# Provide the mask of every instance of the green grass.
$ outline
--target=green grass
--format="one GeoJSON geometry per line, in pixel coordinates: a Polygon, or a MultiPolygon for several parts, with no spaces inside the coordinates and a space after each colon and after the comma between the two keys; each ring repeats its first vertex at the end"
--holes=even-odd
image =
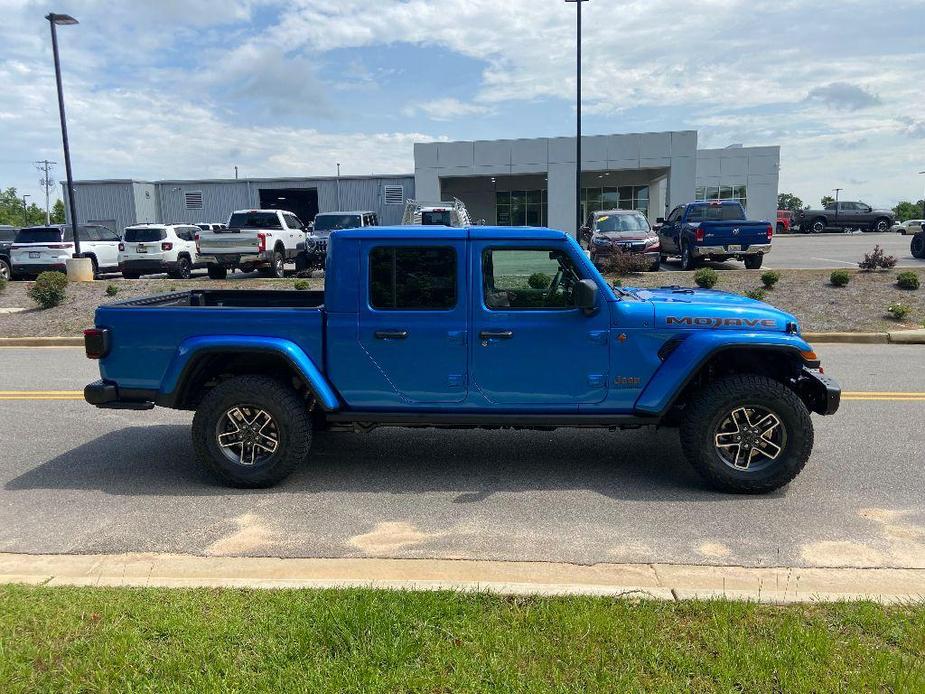
{"type": "Polygon", "coordinates": [[[925,691],[925,607],[882,607],[868,603],[776,607],[723,601],[677,603],[596,598],[521,598],[473,594],[352,590],[254,590],[55,588],[5,586],[0,588],[0,686],[4,692],[115,691],[484,692],[661,691],[925,691]]]}

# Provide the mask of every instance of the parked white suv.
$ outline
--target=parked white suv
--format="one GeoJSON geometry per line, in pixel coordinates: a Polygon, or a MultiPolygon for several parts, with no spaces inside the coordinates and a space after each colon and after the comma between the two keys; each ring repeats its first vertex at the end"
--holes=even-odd
{"type": "MultiPolygon", "coordinates": [[[[18,232],[11,248],[11,257],[12,275],[14,279],[33,277],[45,271],[55,271],[66,272],[66,260],[75,254],[71,228],[65,225],[25,227],[18,232]]],[[[106,227],[98,225],[78,225],[78,234],[82,256],[91,258],[94,277],[107,272],[114,272],[118,270],[118,247],[121,239],[116,232],[106,227]]]]}
{"type": "Polygon", "coordinates": [[[294,260],[304,246],[306,236],[305,227],[295,214],[287,211],[267,209],[236,210],[230,217],[226,229],[201,230],[199,246],[202,261],[208,264],[209,277],[213,279],[225,279],[228,269],[240,268],[247,273],[258,268],[270,277],[283,278],[286,261],[294,260]]]}
{"type": "Polygon", "coordinates": [[[166,272],[171,278],[188,279],[193,269],[198,263],[196,238],[200,231],[199,227],[191,224],[140,224],[126,227],[123,240],[119,245],[119,269],[125,279],[137,279],[142,275],[166,272]]]}

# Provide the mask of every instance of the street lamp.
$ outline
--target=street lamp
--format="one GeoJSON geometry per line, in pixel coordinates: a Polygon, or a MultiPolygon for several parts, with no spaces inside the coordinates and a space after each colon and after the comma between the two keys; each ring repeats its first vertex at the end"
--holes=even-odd
{"type": "Polygon", "coordinates": [[[29,226],[28,219],[28,212],[26,204],[26,198],[31,196],[31,194],[23,194],[22,198],[23,208],[23,212],[24,226],[29,226]]]}
{"type": "Polygon", "coordinates": [[[581,38],[581,14],[582,4],[589,0],[565,0],[566,3],[575,3],[577,12],[577,42],[576,65],[576,80],[577,84],[576,97],[576,240],[580,241],[580,229],[583,223],[581,207],[581,175],[582,171],[581,148],[581,38]]]}
{"type": "Polygon", "coordinates": [[[73,239],[75,251],[74,257],[80,257],[80,244],[78,236],[76,210],[66,120],[60,65],[56,29],[58,25],[64,26],[78,24],[77,20],[70,15],[64,14],[49,13],[45,18],[49,21],[51,33],[59,109],[67,183],[68,199],[73,239]]]}

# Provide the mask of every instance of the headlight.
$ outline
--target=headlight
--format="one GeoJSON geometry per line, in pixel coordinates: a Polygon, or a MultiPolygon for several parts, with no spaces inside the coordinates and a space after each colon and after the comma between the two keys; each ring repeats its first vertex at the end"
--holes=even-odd
{"type": "Polygon", "coordinates": [[[605,237],[596,236],[592,238],[592,243],[599,246],[608,247],[612,245],[611,241],[605,237]]]}

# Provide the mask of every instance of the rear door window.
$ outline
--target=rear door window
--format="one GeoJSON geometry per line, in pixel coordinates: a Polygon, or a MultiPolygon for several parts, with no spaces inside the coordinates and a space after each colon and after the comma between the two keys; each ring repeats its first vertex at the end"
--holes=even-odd
{"type": "Polygon", "coordinates": [[[455,307],[457,302],[457,260],[455,248],[450,247],[378,247],[371,250],[369,258],[369,299],[371,307],[381,310],[449,310],[455,307]]]}

